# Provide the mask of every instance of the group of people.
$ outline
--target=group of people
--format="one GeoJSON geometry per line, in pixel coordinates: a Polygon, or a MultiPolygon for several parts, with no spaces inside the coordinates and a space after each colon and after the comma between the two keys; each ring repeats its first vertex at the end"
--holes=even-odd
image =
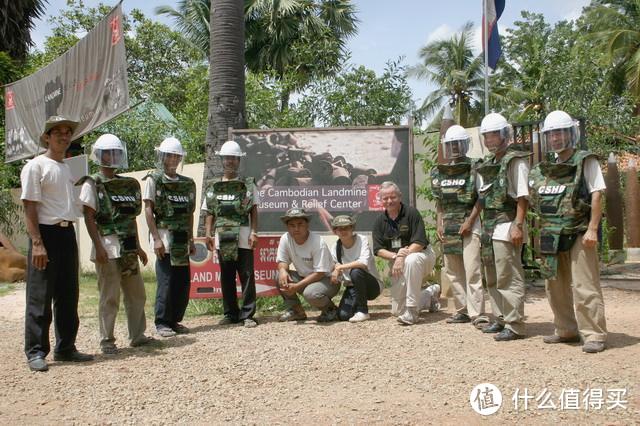
{"type": "MultiPolygon", "coordinates": [[[[576,150],[579,129],[568,114],[557,110],[548,115],[541,133],[542,148],[550,158],[529,171],[528,153],[511,143],[512,129],[502,115],[491,113],[482,120],[481,134],[490,155],[475,162],[466,157],[471,138],[461,126],[450,127],[441,143],[447,163],[436,166],[431,173],[432,190],[437,200],[437,230],[444,256],[444,272],[452,284],[456,312],[448,323],[472,323],[501,341],[524,338],[524,276],[520,252],[527,235],[525,216],[529,207],[536,213],[540,231],[540,252],[548,297],[554,314],[555,334],[544,338],[546,344],[585,341],[583,351],[592,353],[604,350],[606,330],[596,248],[604,184],[600,168],[592,153],[576,150]],[[485,293],[491,302],[492,317],[485,312],[485,293]]],[[[29,237],[25,329],[25,353],[31,371],[47,371],[46,357],[50,351],[49,328],[54,314],[56,334],[54,361],[89,362],[94,356],[78,351],[75,344],[78,327],[78,254],[74,223],[80,215],[73,186],[81,185],[79,201],[93,247],[91,255],[98,276],[100,349],[105,354],[118,353],[114,331],[122,291],[131,347],[146,345],[154,340],[146,335],[145,292],[139,264],[149,261],[140,244],[136,218],[143,210],[149,230],[149,243],[156,256],[155,333],[165,338],[190,332],[181,322],[189,300],[189,255],[194,253],[193,217],[196,207],[196,187],[193,180],[180,174],[185,151],[177,138],[166,138],[156,149],[156,169],[147,174],[143,192],[135,179],[115,173],[128,167],[126,146],[116,135],[104,134],[93,143],[90,157],[99,170],[75,183],[68,165],[63,162],[78,122],[54,115],[47,120],[40,140],[46,152],[29,161],[20,173],[26,226],[29,237]]],[[[368,321],[368,302],[379,296],[383,288],[374,257],[387,261],[391,280],[391,312],[403,326],[417,324],[422,309],[439,310],[440,286],[436,284],[422,290],[423,280],[432,273],[437,258],[428,239],[422,217],[416,208],[403,203],[400,189],[394,182],[381,183],[378,194],[384,209],[374,224],[371,247],[367,237],[355,232],[356,218],[346,215],[335,216],[330,224],[338,239],[330,250],[320,235],[309,230],[310,213],[294,207],[281,217],[287,231],[281,237],[277,253],[277,286],[287,308],[279,321],[296,321],[308,318],[298,295],[320,311],[318,321],[368,321]],[[343,285],[345,289],[337,306],[332,300],[343,285]]],[[[224,316],[220,324],[242,323],[246,327],[255,327],[256,297],[253,250],[257,243],[259,195],[253,178],[239,176],[240,160],[245,154],[235,141],[227,141],[218,152],[224,173],[207,183],[201,208],[206,214],[206,239],[208,250],[215,251],[220,265],[224,316]],[[237,305],[236,276],[241,283],[242,305],[237,305]]]]}
{"type": "Polygon", "coordinates": [[[532,211],[539,235],[539,243],[536,248],[541,261],[540,270],[545,280],[546,293],[554,315],[555,333],[542,339],[547,344],[583,342],[582,350],[588,354],[604,351],[607,334],[597,252],[598,228],[602,213],[601,200],[605,185],[600,167],[594,155],[576,147],[579,137],[579,124],[564,111],[552,111],[545,119],[540,133],[543,158],[531,171],[528,158],[531,154],[512,142],[513,130],[502,114],[490,113],[482,120],[480,131],[484,144],[491,154],[480,160],[471,160],[467,155],[471,138],[461,126],[455,125],[448,129],[442,141],[445,164],[439,164],[431,170],[431,184],[437,203],[437,232],[442,242],[445,273],[452,285],[456,313],[446,321],[452,323],[473,323],[485,333],[493,333],[496,341],[518,340],[525,337],[524,305],[525,299],[524,271],[521,260],[522,246],[528,235],[526,216],[528,208],[532,211]],[[485,294],[489,299],[493,316],[488,317],[485,311],[485,294]]]}

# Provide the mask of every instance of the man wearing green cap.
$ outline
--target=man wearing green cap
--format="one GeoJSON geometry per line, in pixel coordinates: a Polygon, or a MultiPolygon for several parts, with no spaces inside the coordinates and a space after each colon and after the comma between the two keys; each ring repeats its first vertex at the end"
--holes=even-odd
{"type": "Polygon", "coordinates": [[[331,299],[338,293],[339,285],[335,285],[330,282],[330,274],[333,268],[333,261],[329,250],[326,244],[318,234],[309,231],[309,222],[310,216],[303,209],[291,208],[281,219],[285,223],[288,232],[282,235],[279,243],[277,256],[278,272],[278,287],[288,309],[279,319],[283,321],[292,321],[305,320],[307,316],[301,304],[297,294],[301,294],[310,305],[320,310],[319,322],[335,321],[337,317],[337,308],[331,299]],[[295,266],[295,271],[290,271],[290,265],[295,266]]]}
{"type": "Polygon", "coordinates": [[[53,116],[46,121],[40,140],[47,151],[28,162],[21,171],[22,200],[24,207],[26,228],[29,235],[28,266],[26,294],[25,339],[25,351],[30,369],[34,371],[48,371],[48,366],[45,359],[50,350],[49,329],[53,315],[55,319],[56,343],[54,350],[54,360],[75,362],[90,361],[94,357],[80,352],[75,347],[79,323],[77,309],[79,293],[78,278],[78,251],[73,223],[80,215],[78,200],[74,192],[74,181],[69,166],[63,162],[78,123],[63,117],[53,116]]]}
{"type": "Polygon", "coordinates": [[[374,257],[367,238],[354,232],[355,221],[352,217],[345,215],[339,215],[332,220],[332,228],[338,239],[332,250],[333,261],[336,262],[330,279],[334,285],[345,284],[345,289],[338,308],[338,315],[340,320],[354,322],[361,322],[369,319],[367,300],[372,300],[379,296],[382,290],[382,284],[377,271],[374,257]]]}

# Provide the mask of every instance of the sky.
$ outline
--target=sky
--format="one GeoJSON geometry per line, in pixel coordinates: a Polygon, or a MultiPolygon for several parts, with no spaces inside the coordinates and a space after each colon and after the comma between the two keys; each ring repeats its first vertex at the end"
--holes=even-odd
{"type": "MultiPolygon", "coordinates": [[[[451,37],[468,21],[473,22],[475,28],[477,53],[481,51],[481,35],[482,0],[447,0],[446,2],[433,0],[354,0],[359,21],[358,34],[349,40],[348,45],[351,55],[349,63],[357,66],[363,65],[380,73],[384,70],[387,61],[404,57],[403,64],[414,65],[419,63],[418,50],[430,41],[451,37]]],[[[498,23],[501,34],[521,17],[520,12],[524,10],[543,14],[548,23],[577,18],[590,0],[506,0],[505,10],[498,23]]],[[[125,13],[135,8],[141,9],[146,15],[171,25],[171,20],[154,15],[154,8],[161,5],[171,5],[175,7],[176,1],[162,0],[123,0],[123,8],[125,13]]],[[[419,104],[433,88],[429,87],[425,81],[409,80],[415,102],[419,104]]],[[[50,34],[50,26],[45,19],[37,23],[32,36],[38,46],[42,46],[46,36],[50,34]]],[[[54,15],[66,5],[66,0],[47,0],[46,17],[54,15]]],[[[85,5],[89,7],[97,5],[99,0],[84,0],[85,5]]],[[[102,4],[115,5],[117,1],[102,0],[102,4]]]]}

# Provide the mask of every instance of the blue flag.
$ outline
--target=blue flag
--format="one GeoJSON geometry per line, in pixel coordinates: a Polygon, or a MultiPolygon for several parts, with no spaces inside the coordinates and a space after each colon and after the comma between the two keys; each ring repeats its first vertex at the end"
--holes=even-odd
{"type": "MultiPolygon", "coordinates": [[[[487,2],[486,7],[485,14],[483,17],[483,42],[485,39],[484,30],[488,29],[489,38],[487,43],[488,55],[488,66],[495,70],[499,58],[501,54],[501,49],[497,21],[501,16],[505,7],[506,0],[484,0],[487,2]]],[[[483,43],[483,48],[485,47],[483,43]]]]}

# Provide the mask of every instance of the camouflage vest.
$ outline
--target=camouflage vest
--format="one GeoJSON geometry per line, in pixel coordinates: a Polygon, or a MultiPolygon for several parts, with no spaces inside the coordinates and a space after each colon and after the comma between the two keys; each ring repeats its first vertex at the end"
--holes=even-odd
{"type": "Polygon", "coordinates": [[[437,201],[442,211],[444,230],[442,245],[444,254],[463,254],[463,239],[459,232],[459,228],[471,211],[477,200],[476,183],[476,175],[472,168],[473,164],[468,158],[463,161],[455,164],[439,165],[431,169],[431,181],[433,194],[437,201]]]}
{"type": "Polygon", "coordinates": [[[169,230],[171,266],[183,266],[189,264],[189,251],[192,220],[195,209],[196,189],[194,180],[179,174],[177,180],[168,179],[162,171],[156,170],[148,174],[144,179],[150,177],[155,181],[156,187],[155,201],[153,209],[157,227],[169,230]]]}
{"type": "Polygon", "coordinates": [[[584,233],[587,229],[591,211],[590,196],[583,178],[583,167],[585,159],[596,156],[588,151],[577,151],[565,162],[559,163],[547,161],[537,164],[530,172],[529,176],[530,198],[530,205],[533,211],[539,216],[540,238],[540,244],[537,251],[541,259],[541,272],[544,278],[553,279],[557,276],[557,256],[558,252],[570,250],[578,234],[584,233]]]}
{"type": "Polygon", "coordinates": [[[215,216],[215,230],[217,234],[221,256],[223,261],[237,261],[239,232],[241,226],[249,226],[249,214],[253,206],[253,192],[255,184],[253,178],[249,177],[242,180],[234,180],[224,181],[219,178],[212,181],[207,185],[206,194],[207,210],[215,216]]]}
{"type": "Polygon", "coordinates": [[[136,221],[136,217],[140,214],[142,205],[140,187],[136,179],[117,175],[112,178],[107,178],[99,172],[90,176],[85,176],[79,180],[78,185],[90,179],[94,182],[97,196],[95,220],[99,232],[101,236],[116,235],[120,243],[121,255],[119,261],[123,275],[130,275],[138,273],[138,259],[137,255],[138,241],[136,221]]]}
{"type": "Polygon", "coordinates": [[[532,155],[518,144],[508,146],[506,153],[497,163],[494,154],[488,155],[476,168],[477,173],[482,177],[483,185],[479,192],[479,198],[482,209],[482,217],[481,254],[484,264],[494,264],[493,244],[492,243],[494,230],[497,224],[510,222],[514,220],[516,215],[517,200],[508,195],[508,172],[510,162],[516,158],[525,158],[532,155]]]}

